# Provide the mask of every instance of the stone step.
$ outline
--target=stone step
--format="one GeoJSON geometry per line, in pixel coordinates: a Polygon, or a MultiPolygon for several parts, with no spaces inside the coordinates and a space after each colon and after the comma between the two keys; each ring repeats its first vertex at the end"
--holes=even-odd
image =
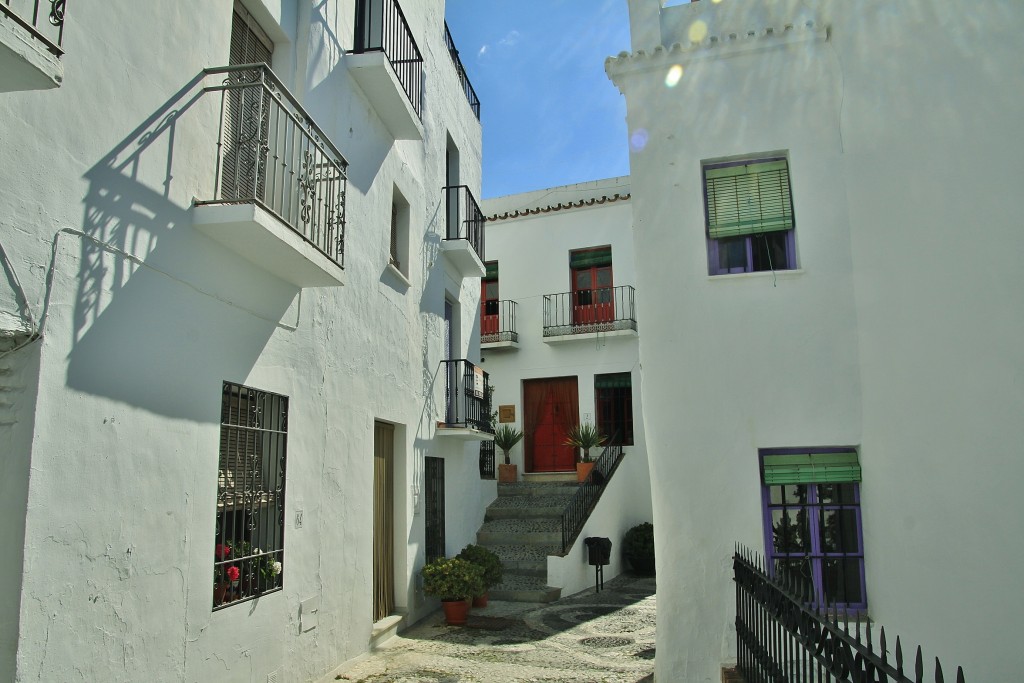
{"type": "Polygon", "coordinates": [[[489,506],[486,511],[486,520],[507,519],[549,518],[560,518],[566,507],[569,497],[565,496],[534,496],[517,495],[500,497],[489,506]]]}
{"type": "Polygon", "coordinates": [[[517,575],[506,575],[502,583],[489,589],[489,595],[491,600],[502,600],[520,602],[530,602],[545,603],[554,601],[560,597],[561,589],[556,587],[546,586],[546,578],[517,575]]]}
{"type": "Polygon", "coordinates": [[[560,519],[499,519],[485,522],[477,533],[477,542],[482,545],[542,545],[549,546],[561,543],[561,524],[560,519]]]}
{"type": "Polygon", "coordinates": [[[523,477],[523,481],[527,483],[578,483],[578,477],[576,471],[561,472],[524,473],[523,477]]]}
{"type": "Polygon", "coordinates": [[[498,498],[517,496],[564,497],[570,498],[579,490],[579,484],[575,482],[567,483],[530,483],[519,482],[515,483],[498,483],[498,498]]]}

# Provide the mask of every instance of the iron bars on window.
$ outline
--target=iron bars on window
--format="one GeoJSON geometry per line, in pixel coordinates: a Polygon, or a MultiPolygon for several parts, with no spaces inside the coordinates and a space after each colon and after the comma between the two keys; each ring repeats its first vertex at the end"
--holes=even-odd
{"type": "Polygon", "coordinates": [[[543,295],[543,337],[626,330],[638,330],[635,311],[635,291],[633,286],[621,286],[595,289],[577,290],[572,292],[543,295]]]}
{"type": "Polygon", "coordinates": [[[470,81],[463,65],[446,21],[445,22],[445,42],[454,65],[461,85],[472,110],[479,121],[480,118],[480,102],[470,81]]]}
{"type": "Polygon", "coordinates": [[[479,462],[479,468],[480,478],[484,480],[491,480],[495,479],[495,446],[494,441],[480,441],[479,462]]]}
{"type": "Polygon", "coordinates": [[[223,77],[222,83],[206,87],[205,92],[220,92],[220,132],[217,144],[217,169],[214,200],[195,201],[197,205],[255,203],[276,215],[303,238],[341,266],[344,262],[345,196],[347,161],[266,64],[250,64],[207,69],[206,75],[223,77]]]}
{"type": "Polygon", "coordinates": [[[281,589],[284,558],[284,507],[288,420],[288,397],[224,381],[222,396],[214,557],[213,608],[218,609],[236,601],[253,599],[265,593],[281,589]]]}
{"type": "Polygon", "coordinates": [[[566,554],[579,535],[612,476],[619,465],[624,455],[623,448],[616,433],[611,439],[595,462],[594,467],[563,511],[561,521],[562,543],[562,556],[566,554]]]}
{"type": "Polygon", "coordinates": [[[484,247],[484,226],[485,218],[474,196],[466,185],[444,186],[446,209],[446,240],[456,240],[461,239],[468,240],[479,258],[483,261],[485,256],[484,247]]]}
{"type": "Polygon", "coordinates": [[[504,342],[518,342],[518,336],[516,323],[518,306],[517,302],[510,300],[490,300],[483,302],[483,310],[481,318],[481,344],[504,342]]]}
{"type": "MultiPolygon", "coordinates": [[[[922,650],[917,648],[913,674],[905,670],[901,639],[896,639],[894,657],[890,661],[885,629],[880,630],[876,651],[870,622],[865,620],[863,638],[860,613],[852,617],[844,610],[841,618],[837,609],[820,613],[810,608],[815,596],[809,582],[801,582],[796,574],[790,573],[777,579],[767,574],[763,560],[756,554],[738,545],[734,554],[734,579],[736,586],[737,667],[747,683],[807,682],[852,683],[925,683],[922,650]]],[[[944,683],[942,668],[936,657],[934,672],[934,683],[944,683]]],[[[964,683],[963,671],[958,666],[956,683],[964,683]]]]}
{"type": "Polygon", "coordinates": [[[0,0],[0,13],[8,17],[21,26],[44,45],[48,51],[59,57],[63,54],[62,45],[66,0],[0,0]],[[40,15],[41,5],[44,12],[48,3],[50,11],[45,14],[45,19],[40,15]]]}
{"type": "Polygon", "coordinates": [[[382,52],[387,57],[417,116],[421,117],[421,101],[423,77],[422,67],[423,59],[405,17],[397,0],[357,0],[356,6],[354,46],[353,53],[382,52]]]}
{"type": "Polygon", "coordinates": [[[490,433],[494,431],[490,423],[490,414],[491,410],[489,384],[489,375],[479,367],[464,359],[441,361],[441,370],[444,374],[445,382],[445,415],[444,426],[449,427],[471,428],[490,433]]]}

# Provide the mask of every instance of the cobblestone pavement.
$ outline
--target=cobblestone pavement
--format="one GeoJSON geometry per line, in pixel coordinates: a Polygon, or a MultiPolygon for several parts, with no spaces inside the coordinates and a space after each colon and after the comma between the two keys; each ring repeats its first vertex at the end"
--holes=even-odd
{"type": "Polygon", "coordinates": [[[491,601],[488,607],[473,609],[467,627],[448,627],[440,610],[386,644],[367,658],[338,676],[337,680],[358,683],[455,683],[536,682],[640,683],[651,680],[654,664],[656,595],[654,579],[622,576],[605,583],[605,589],[596,595],[593,589],[544,605],[498,601],[491,601]]]}

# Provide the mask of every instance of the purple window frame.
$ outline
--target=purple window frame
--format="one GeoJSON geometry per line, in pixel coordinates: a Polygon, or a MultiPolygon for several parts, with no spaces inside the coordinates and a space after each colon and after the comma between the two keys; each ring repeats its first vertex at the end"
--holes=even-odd
{"type": "Polygon", "coordinates": [[[764,462],[766,456],[791,454],[851,452],[852,447],[824,447],[820,448],[776,448],[759,450],[759,460],[762,500],[762,517],[765,553],[769,575],[776,576],[776,560],[794,560],[805,559],[810,561],[814,594],[811,606],[816,609],[836,607],[864,613],[867,609],[863,532],[860,501],[860,482],[824,482],[803,484],[808,487],[808,499],[803,505],[791,503],[771,503],[770,486],[782,486],[777,484],[769,485],[764,483],[764,462]],[[811,543],[810,553],[777,553],[774,546],[772,509],[794,509],[805,507],[809,513],[808,529],[811,543]],[[826,553],[821,550],[820,521],[817,512],[821,510],[851,509],[855,510],[856,536],[858,552],[826,553]],[[828,559],[847,560],[857,560],[859,587],[862,600],[858,602],[828,601],[824,595],[824,579],[822,565],[828,559]],[[821,504],[817,502],[819,485],[845,484],[853,486],[853,501],[839,504],[821,504]]]}
{"type": "MultiPolygon", "coordinates": [[[[712,238],[708,235],[710,214],[708,204],[706,170],[774,161],[787,161],[787,173],[790,160],[786,157],[782,156],[768,157],[746,158],[738,161],[704,164],[701,169],[703,197],[705,213],[705,235],[707,243],[709,275],[713,276],[720,275],[756,272],[768,272],[764,270],[754,271],[754,250],[752,241],[758,235],[747,235],[742,237],[746,247],[746,255],[745,264],[742,270],[737,268],[731,269],[721,268],[719,254],[719,239],[712,238]]],[[[785,231],[786,266],[782,268],[774,268],[774,270],[792,270],[796,268],[795,228],[785,231]]],[[[792,186],[790,182],[790,206],[792,206],[792,186]]]]}

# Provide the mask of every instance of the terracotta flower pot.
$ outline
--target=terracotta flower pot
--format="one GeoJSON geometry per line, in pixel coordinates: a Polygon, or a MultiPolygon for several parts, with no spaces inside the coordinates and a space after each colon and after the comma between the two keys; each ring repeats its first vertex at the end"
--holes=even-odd
{"type": "Polygon", "coordinates": [[[505,464],[503,463],[498,465],[498,479],[499,483],[515,483],[518,479],[518,469],[516,464],[505,464]]]}
{"type": "Polygon", "coordinates": [[[487,592],[482,595],[473,598],[472,603],[472,607],[479,608],[487,608],[489,596],[487,592]]]}
{"type": "Polygon", "coordinates": [[[468,619],[469,603],[465,600],[457,600],[453,601],[442,601],[442,607],[445,613],[446,621],[449,625],[465,625],[468,619]]]}
{"type": "Polygon", "coordinates": [[[594,462],[580,462],[576,464],[577,472],[578,482],[584,482],[590,474],[595,464],[594,462]]]}

